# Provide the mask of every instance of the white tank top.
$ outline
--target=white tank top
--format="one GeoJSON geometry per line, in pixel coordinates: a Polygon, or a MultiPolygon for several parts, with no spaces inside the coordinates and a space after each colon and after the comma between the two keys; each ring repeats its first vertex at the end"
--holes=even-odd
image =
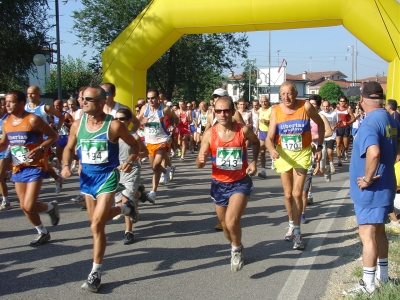
{"type": "Polygon", "coordinates": [[[169,133],[166,127],[165,122],[165,117],[163,113],[163,106],[161,103],[156,111],[150,111],[150,105],[147,104],[144,116],[147,120],[144,126],[144,130],[145,142],[151,144],[155,144],[162,143],[167,141],[169,137],[169,133]]]}

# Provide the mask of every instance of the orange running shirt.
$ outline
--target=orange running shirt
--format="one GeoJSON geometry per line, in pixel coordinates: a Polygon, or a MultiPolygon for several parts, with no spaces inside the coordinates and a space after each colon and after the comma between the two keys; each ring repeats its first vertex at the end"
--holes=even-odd
{"type": "Polygon", "coordinates": [[[311,145],[311,134],[310,119],[306,111],[305,106],[305,101],[297,100],[298,106],[293,114],[285,114],[279,104],[273,107],[275,113],[276,119],[276,133],[275,137],[276,145],[280,146],[283,150],[288,151],[299,151],[308,147],[311,145]]]}
{"type": "Polygon", "coordinates": [[[212,161],[212,178],[218,181],[227,183],[237,181],[247,176],[246,171],[248,166],[247,157],[247,151],[245,143],[245,138],[243,133],[241,124],[233,123],[235,127],[235,134],[232,140],[228,142],[225,142],[220,139],[217,129],[217,125],[212,126],[212,132],[210,146],[212,161]]]}
{"type": "Polygon", "coordinates": [[[28,112],[27,114],[18,125],[12,125],[11,116],[8,117],[5,125],[5,129],[7,133],[7,138],[9,141],[9,143],[13,165],[13,174],[17,173],[22,167],[36,167],[44,171],[47,171],[47,165],[45,162],[45,153],[41,153],[40,156],[34,159],[28,159],[27,156],[28,152],[40,146],[43,141],[43,137],[42,133],[33,130],[31,126],[29,121],[32,114],[28,112]]]}

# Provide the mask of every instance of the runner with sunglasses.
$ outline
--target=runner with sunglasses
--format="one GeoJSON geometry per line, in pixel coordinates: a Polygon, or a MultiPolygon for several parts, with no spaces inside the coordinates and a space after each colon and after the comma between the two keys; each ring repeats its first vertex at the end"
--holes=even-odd
{"type": "Polygon", "coordinates": [[[221,96],[215,103],[214,111],[216,115],[218,123],[205,132],[196,162],[197,168],[204,168],[208,155],[211,154],[212,160],[212,171],[211,198],[214,202],[216,211],[218,218],[222,225],[225,236],[232,246],[231,257],[231,271],[234,272],[241,270],[244,264],[243,257],[242,232],[240,221],[246,207],[250,195],[253,189],[252,179],[248,176],[256,174],[260,142],[251,127],[244,126],[233,121],[234,107],[232,100],[226,96],[221,96]],[[248,165],[246,143],[247,139],[252,145],[253,153],[253,161],[248,165]]]}
{"type": "Polygon", "coordinates": [[[81,119],[74,122],[71,127],[69,140],[64,150],[62,176],[68,179],[71,175],[70,165],[76,149],[82,168],[80,175],[80,190],[84,194],[93,237],[93,266],[87,280],[82,286],[82,288],[96,293],[101,283],[101,269],[107,243],[105,232],[106,223],[111,219],[121,213],[134,219],[136,215],[134,204],[130,201],[118,207],[112,207],[120,178],[119,171],[130,173],[139,153],[139,145],[124,124],[116,120],[110,115],[105,114],[103,110],[106,100],[106,92],[99,86],[93,86],[85,89],[83,93],[83,107],[84,114],[81,119]],[[127,160],[120,164],[118,155],[119,151],[118,141],[121,139],[131,147],[127,160]]]}

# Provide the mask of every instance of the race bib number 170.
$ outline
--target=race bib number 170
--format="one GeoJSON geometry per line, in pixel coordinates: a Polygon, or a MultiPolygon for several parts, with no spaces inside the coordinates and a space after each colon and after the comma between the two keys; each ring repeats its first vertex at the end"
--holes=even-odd
{"type": "Polygon", "coordinates": [[[281,143],[282,149],[292,151],[298,151],[302,150],[302,138],[301,134],[287,134],[285,135],[281,135],[281,143]]]}

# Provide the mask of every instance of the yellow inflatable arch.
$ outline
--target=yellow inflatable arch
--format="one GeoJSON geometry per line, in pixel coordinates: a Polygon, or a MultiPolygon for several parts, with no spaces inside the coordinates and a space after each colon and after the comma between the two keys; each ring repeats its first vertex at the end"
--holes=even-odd
{"type": "Polygon", "coordinates": [[[145,96],[146,90],[146,70],[184,34],[261,31],[333,26],[342,25],[350,32],[383,59],[389,63],[386,97],[400,100],[400,3],[394,0],[278,0],[153,0],[135,20],[126,28],[102,54],[104,81],[116,83],[117,89],[117,100],[131,107],[139,97],[145,96]]]}

